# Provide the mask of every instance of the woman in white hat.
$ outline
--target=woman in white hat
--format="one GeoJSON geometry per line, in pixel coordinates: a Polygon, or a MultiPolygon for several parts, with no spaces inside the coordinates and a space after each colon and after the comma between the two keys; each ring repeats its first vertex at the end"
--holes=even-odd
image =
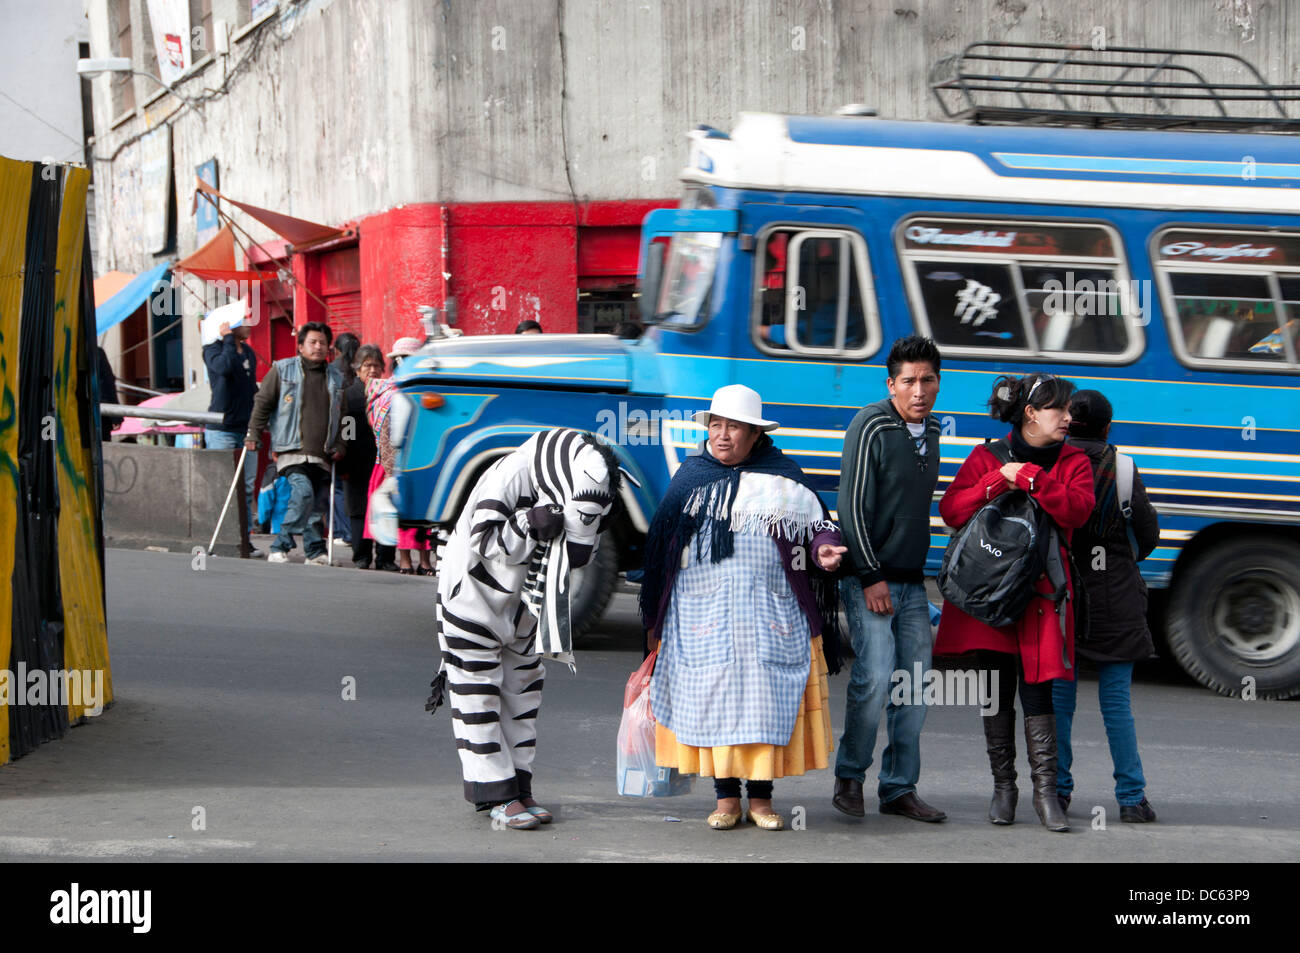
{"type": "Polygon", "coordinates": [[[836,526],[800,468],[778,450],[768,434],[779,425],[763,418],[760,395],[744,385],[728,385],[714,393],[710,408],[695,415],[708,429],[707,445],[699,455],[688,457],[673,478],[648,532],[641,610],[651,646],[659,645],[659,656],[651,686],[651,707],[657,721],[656,754],[659,765],[715,778],[717,809],[707,820],[713,829],[731,829],[741,822],[740,778],[747,779],[748,819],[762,830],[781,830],[785,822],[771,804],[773,779],[826,768],[833,745],[827,700],[828,662],[838,670],[834,574],[845,551],[836,526]]]}

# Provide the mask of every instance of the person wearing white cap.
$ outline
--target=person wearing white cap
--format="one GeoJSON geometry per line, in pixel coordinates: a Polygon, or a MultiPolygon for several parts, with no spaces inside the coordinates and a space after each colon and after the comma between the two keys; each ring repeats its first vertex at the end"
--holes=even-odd
{"type": "Polygon", "coordinates": [[[649,691],[656,720],[656,758],[659,765],[715,778],[717,809],[707,820],[713,829],[731,829],[741,822],[740,778],[748,779],[749,819],[762,830],[781,830],[785,821],[771,807],[772,780],[828,767],[832,744],[826,672],[838,669],[835,573],[845,551],[829,513],[800,468],[777,448],[768,434],[780,425],[763,417],[760,394],[740,384],[717,389],[708,410],[695,415],[708,429],[707,444],[699,455],[688,457],[673,478],[648,531],[640,607],[650,646],[660,651],[649,691]]]}

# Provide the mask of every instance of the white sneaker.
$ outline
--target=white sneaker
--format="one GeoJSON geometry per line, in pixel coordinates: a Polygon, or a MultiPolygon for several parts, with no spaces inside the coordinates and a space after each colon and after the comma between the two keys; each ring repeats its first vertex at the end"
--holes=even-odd
{"type": "Polygon", "coordinates": [[[334,538],[334,547],[335,551],[339,551],[345,549],[351,550],[351,543],[341,538],[334,538]]]}
{"type": "Polygon", "coordinates": [[[272,551],[267,558],[268,563],[287,563],[290,561],[287,553],[279,551],[272,551]]]}
{"type": "Polygon", "coordinates": [[[330,562],[328,554],[321,554],[317,556],[310,558],[305,561],[305,565],[329,566],[330,562]]]}
{"type": "Polygon", "coordinates": [[[252,547],[249,556],[255,559],[261,558],[265,558],[267,553],[254,547],[252,547]]]}

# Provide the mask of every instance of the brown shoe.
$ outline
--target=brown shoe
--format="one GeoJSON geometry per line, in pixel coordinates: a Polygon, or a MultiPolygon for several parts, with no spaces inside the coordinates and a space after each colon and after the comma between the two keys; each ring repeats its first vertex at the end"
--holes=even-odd
{"type": "Polygon", "coordinates": [[[846,778],[836,777],[832,805],[842,813],[850,817],[861,818],[865,816],[865,811],[862,782],[846,778]]]}
{"type": "Polygon", "coordinates": [[[935,823],[946,820],[947,815],[924,802],[914,793],[908,793],[891,801],[881,804],[879,809],[881,814],[891,814],[903,816],[921,821],[935,823]]]}

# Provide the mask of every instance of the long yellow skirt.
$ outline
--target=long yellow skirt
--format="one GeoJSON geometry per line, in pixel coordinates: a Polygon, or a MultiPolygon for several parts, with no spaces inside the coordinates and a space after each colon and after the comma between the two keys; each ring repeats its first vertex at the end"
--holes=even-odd
{"type": "Polygon", "coordinates": [[[808,770],[823,770],[829,766],[829,756],[834,748],[828,701],[829,695],[828,672],[822,649],[822,640],[820,636],[811,640],[812,661],[804,695],[799,707],[790,741],[783,747],[761,743],[707,747],[696,747],[680,743],[672,731],[662,725],[656,725],[656,763],[663,767],[674,767],[683,773],[720,778],[741,778],[755,780],[772,780],[805,774],[808,770]]]}

